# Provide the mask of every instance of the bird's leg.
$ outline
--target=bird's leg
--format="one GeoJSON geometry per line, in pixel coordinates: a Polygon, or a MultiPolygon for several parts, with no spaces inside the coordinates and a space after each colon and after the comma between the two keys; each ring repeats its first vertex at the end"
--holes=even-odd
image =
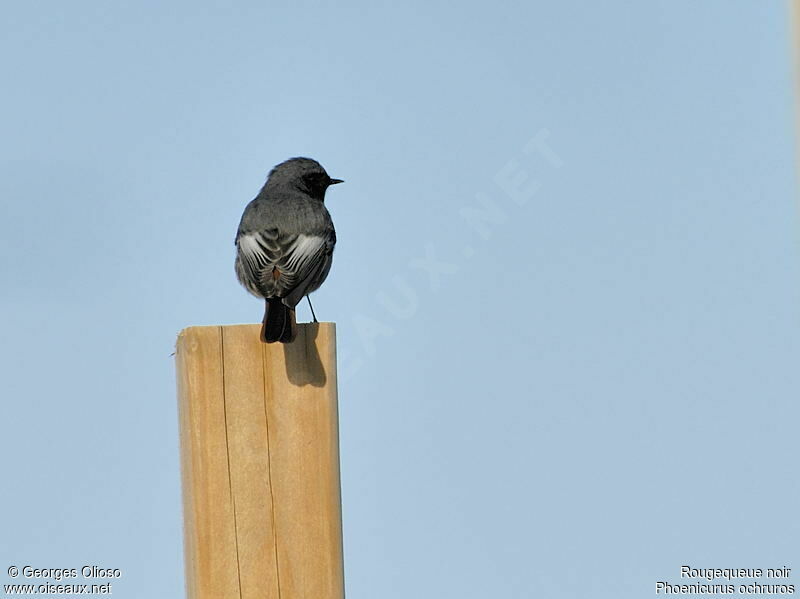
{"type": "Polygon", "coordinates": [[[319,322],[318,321],[314,312],[314,310],[310,300],[310,296],[306,295],[307,300],[312,313],[313,321],[315,323],[319,322]]]}

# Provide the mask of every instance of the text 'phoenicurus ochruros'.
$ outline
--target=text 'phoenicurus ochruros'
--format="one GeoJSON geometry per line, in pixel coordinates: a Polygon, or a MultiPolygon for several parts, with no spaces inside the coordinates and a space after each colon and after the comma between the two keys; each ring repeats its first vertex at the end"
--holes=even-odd
{"type": "Polygon", "coordinates": [[[245,208],[236,237],[237,254],[235,267],[238,280],[250,293],[267,300],[261,336],[263,342],[291,342],[296,336],[295,307],[305,296],[319,288],[326,278],[331,267],[336,236],[331,217],[324,204],[325,193],[328,187],[343,181],[331,178],[319,163],[309,158],[292,158],[274,167],[261,191],[245,208]]]}

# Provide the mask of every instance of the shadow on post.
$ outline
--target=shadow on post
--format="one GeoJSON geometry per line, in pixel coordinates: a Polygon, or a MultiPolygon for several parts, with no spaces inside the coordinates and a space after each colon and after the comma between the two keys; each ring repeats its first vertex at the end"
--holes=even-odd
{"type": "Polygon", "coordinates": [[[310,385],[316,387],[324,387],[327,381],[326,373],[317,348],[316,340],[319,333],[319,323],[307,323],[299,325],[297,338],[291,343],[283,344],[286,372],[288,380],[295,386],[303,386],[310,385]]]}

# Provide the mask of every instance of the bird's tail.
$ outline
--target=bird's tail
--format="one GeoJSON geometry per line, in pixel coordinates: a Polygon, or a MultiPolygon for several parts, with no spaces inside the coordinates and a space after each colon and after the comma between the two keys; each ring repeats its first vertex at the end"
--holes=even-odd
{"type": "Polygon", "coordinates": [[[285,343],[289,343],[295,339],[297,332],[295,310],[285,305],[280,298],[270,298],[266,300],[265,312],[261,335],[261,340],[266,343],[280,342],[285,343]]]}

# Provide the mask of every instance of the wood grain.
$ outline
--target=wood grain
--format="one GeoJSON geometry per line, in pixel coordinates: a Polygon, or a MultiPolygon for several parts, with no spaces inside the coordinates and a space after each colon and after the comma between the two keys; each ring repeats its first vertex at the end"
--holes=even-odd
{"type": "Polygon", "coordinates": [[[344,598],[336,379],[335,325],[331,323],[299,324],[298,337],[292,344],[264,344],[259,341],[260,324],[187,328],[179,334],[176,352],[183,482],[187,595],[189,599],[268,598],[340,599],[344,598]]]}

